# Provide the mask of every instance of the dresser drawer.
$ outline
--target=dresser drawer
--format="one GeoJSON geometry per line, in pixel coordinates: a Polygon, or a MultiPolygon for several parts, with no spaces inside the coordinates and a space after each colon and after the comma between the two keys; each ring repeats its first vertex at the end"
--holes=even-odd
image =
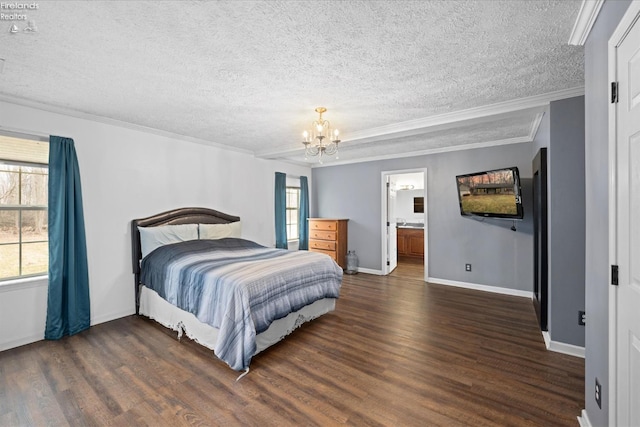
{"type": "Polygon", "coordinates": [[[310,221],[310,230],[336,231],[337,229],[337,223],[334,221],[310,221]]]}
{"type": "Polygon", "coordinates": [[[338,262],[337,257],[336,251],[329,251],[318,249],[311,248],[309,249],[313,252],[322,253],[327,255],[331,257],[334,261],[338,262]]]}
{"type": "Polygon", "coordinates": [[[334,241],[314,240],[309,240],[309,247],[312,249],[318,249],[330,251],[335,251],[336,247],[336,243],[334,241]]]}
{"type": "Polygon", "coordinates": [[[347,225],[348,219],[332,218],[309,218],[308,221],[309,228],[308,237],[309,235],[308,244],[309,251],[323,253],[331,257],[343,270],[346,266],[347,240],[348,232],[347,225]]]}
{"type": "Polygon", "coordinates": [[[312,239],[336,241],[336,233],[335,231],[313,230],[312,230],[309,237],[312,239]]]}

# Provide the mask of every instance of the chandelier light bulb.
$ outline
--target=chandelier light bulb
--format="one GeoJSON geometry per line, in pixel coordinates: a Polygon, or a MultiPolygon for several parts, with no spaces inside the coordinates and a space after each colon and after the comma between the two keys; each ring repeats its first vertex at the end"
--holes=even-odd
{"type": "Polygon", "coordinates": [[[319,107],[314,110],[319,114],[318,119],[312,122],[310,131],[303,131],[303,143],[305,147],[305,160],[311,156],[317,156],[320,164],[323,164],[323,158],[325,154],[330,156],[338,154],[338,145],[341,141],[338,139],[339,131],[336,129],[332,130],[329,120],[323,119],[322,115],[328,110],[324,107],[319,107]]]}

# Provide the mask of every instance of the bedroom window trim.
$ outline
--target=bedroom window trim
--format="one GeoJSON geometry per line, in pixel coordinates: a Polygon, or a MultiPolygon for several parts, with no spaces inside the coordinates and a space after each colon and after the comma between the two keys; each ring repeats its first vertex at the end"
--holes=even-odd
{"type": "Polygon", "coordinates": [[[287,241],[291,242],[294,241],[298,241],[299,237],[299,230],[300,230],[298,221],[300,205],[300,186],[286,186],[286,219],[287,241]],[[290,196],[295,192],[295,205],[289,203],[292,201],[290,196]]]}
{"type": "MultiPolygon", "coordinates": [[[[48,211],[48,188],[49,164],[32,161],[24,161],[14,156],[9,145],[9,159],[0,154],[1,174],[17,174],[16,189],[18,194],[0,204],[0,213],[17,212],[16,222],[17,234],[15,239],[0,240],[0,252],[5,248],[17,245],[18,250],[16,267],[13,259],[8,262],[9,270],[0,274],[0,287],[4,289],[8,287],[38,285],[42,284],[41,279],[48,277],[48,233],[44,233],[45,237],[38,236],[33,239],[25,238],[25,231],[22,226],[26,215],[30,212],[44,212],[44,224],[46,228],[48,211]],[[31,273],[24,271],[28,268],[25,263],[29,259],[24,259],[25,248],[38,244],[46,244],[46,265],[45,270],[31,273]],[[38,184],[44,187],[44,193],[37,197],[33,204],[23,204],[24,191],[27,184],[25,176],[44,176],[44,180],[38,184]],[[25,168],[38,168],[42,170],[33,171],[25,170],[25,168]],[[7,272],[17,267],[17,274],[7,272]]],[[[22,139],[30,142],[35,141],[44,142],[41,138],[37,137],[30,138],[23,135],[7,135],[3,132],[0,136],[6,136],[13,139],[22,139]]],[[[25,154],[28,156],[38,151],[25,154]]]]}

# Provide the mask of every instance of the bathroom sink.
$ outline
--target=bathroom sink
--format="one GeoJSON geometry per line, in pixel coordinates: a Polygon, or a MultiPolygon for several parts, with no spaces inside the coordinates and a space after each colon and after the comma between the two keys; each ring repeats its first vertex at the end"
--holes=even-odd
{"type": "Polygon", "coordinates": [[[424,224],[422,223],[398,223],[397,226],[397,228],[407,228],[422,229],[424,228],[424,224]]]}

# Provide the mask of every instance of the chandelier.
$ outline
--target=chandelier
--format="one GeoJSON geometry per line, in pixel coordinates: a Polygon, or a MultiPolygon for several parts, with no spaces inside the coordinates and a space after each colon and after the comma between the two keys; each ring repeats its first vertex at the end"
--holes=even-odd
{"type": "Polygon", "coordinates": [[[318,156],[321,165],[324,155],[332,155],[336,154],[336,159],[338,159],[338,146],[341,141],[338,139],[339,131],[336,129],[332,130],[328,120],[323,120],[322,115],[328,110],[324,107],[319,107],[314,110],[319,114],[319,119],[312,121],[311,130],[303,132],[303,143],[305,147],[305,161],[310,156],[318,156]]]}

